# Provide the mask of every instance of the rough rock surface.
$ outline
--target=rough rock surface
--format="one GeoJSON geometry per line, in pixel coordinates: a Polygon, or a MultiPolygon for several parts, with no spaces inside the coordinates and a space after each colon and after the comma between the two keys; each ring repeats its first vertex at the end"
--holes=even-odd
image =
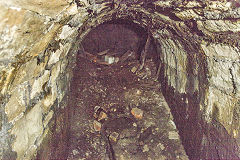
{"type": "Polygon", "coordinates": [[[90,30],[104,22],[120,18],[129,20],[150,31],[156,43],[161,62],[160,78],[163,93],[172,111],[175,120],[181,122],[177,126],[188,156],[192,151],[193,146],[197,146],[199,150],[189,158],[204,156],[215,158],[239,158],[240,136],[239,86],[240,82],[239,67],[239,32],[240,4],[238,0],[223,1],[201,0],[168,0],[148,1],[136,0],[131,2],[122,0],[111,2],[107,0],[83,0],[69,1],[61,0],[49,2],[45,0],[37,1],[15,1],[0,1],[0,112],[0,158],[5,159],[32,159],[38,151],[38,156],[43,159],[60,157],[65,148],[67,134],[69,113],[67,108],[69,87],[79,43],[90,30]],[[50,156],[47,151],[52,144],[57,149],[50,156]],[[219,155],[219,148],[214,146],[221,146],[226,149],[219,155]],[[203,152],[210,148],[214,151],[210,153],[203,152]],[[223,137],[231,143],[220,141],[223,137]],[[34,128],[29,127],[30,123],[36,124],[34,128]],[[57,139],[57,145],[52,143],[57,139]],[[196,135],[201,138],[195,140],[196,135]]]}

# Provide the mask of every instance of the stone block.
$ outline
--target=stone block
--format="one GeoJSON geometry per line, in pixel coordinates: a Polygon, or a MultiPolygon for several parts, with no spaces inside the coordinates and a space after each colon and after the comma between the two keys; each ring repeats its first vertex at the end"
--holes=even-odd
{"type": "Polygon", "coordinates": [[[42,76],[35,80],[32,87],[31,96],[30,96],[32,100],[35,96],[36,96],[36,94],[40,93],[43,89],[43,85],[49,80],[50,72],[51,71],[45,70],[44,74],[42,76]]]}
{"type": "Polygon", "coordinates": [[[62,52],[62,47],[61,49],[62,45],[60,43],[60,49],[58,49],[54,52],[52,52],[49,59],[48,64],[49,65],[53,64],[59,61],[59,58],[62,52]]]}
{"type": "Polygon", "coordinates": [[[5,108],[5,112],[7,115],[9,123],[10,122],[11,122],[16,118],[19,116],[20,116],[20,114],[24,112],[26,108],[26,106],[25,106],[20,103],[19,104],[18,96],[17,98],[14,94],[10,99],[5,108]]]}
{"type": "MultiPolygon", "coordinates": [[[[33,85],[34,78],[38,77],[40,74],[44,72],[46,64],[46,61],[43,62],[38,64],[37,59],[38,58],[35,58],[31,60],[22,65],[17,71],[14,76],[15,76],[14,80],[12,84],[12,87],[15,87],[20,84],[24,82],[29,81],[30,85],[33,85]]],[[[47,58],[46,56],[45,58],[47,58]]]]}
{"type": "MultiPolygon", "coordinates": [[[[18,120],[14,126],[11,130],[11,134],[15,136],[16,138],[12,146],[13,150],[17,152],[17,159],[24,159],[24,156],[31,147],[32,146],[33,146],[37,138],[41,135],[43,131],[42,116],[42,112],[41,103],[35,105],[22,119],[18,120]]],[[[31,157],[34,155],[29,155],[27,156],[31,157]]],[[[30,154],[33,154],[31,151],[30,154]]]]}
{"type": "Polygon", "coordinates": [[[8,121],[11,122],[16,120],[20,118],[21,118],[22,114],[26,109],[26,108],[29,103],[30,98],[29,95],[29,86],[27,82],[22,84],[21,84],[16,88],[12,91],[12,94],[8,102],[5,107],[5,112],[8,118],[8,121]]]}
{"type": "Polygon", "coordinates": [[[59,36],[60,39],[65,39],[74,33],[76,30],[75,28],[71,28],[70,26],[66,25],[62,27],[62,31],[59,36]]]}

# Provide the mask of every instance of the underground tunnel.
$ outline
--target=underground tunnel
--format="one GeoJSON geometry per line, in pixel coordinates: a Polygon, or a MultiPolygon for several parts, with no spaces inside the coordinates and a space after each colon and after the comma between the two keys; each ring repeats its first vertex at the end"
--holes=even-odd
{"type": "Polygon", "coordinates": [[[1,159],[142,159],[240,159],[239,140],[240,113],[239,90],[239,34],[240,26],[239,20],[240,12],[238,0],[224,1],[194,1],[171,0],[163,1],[120,1],[78,0],[74,1],[59,0],[48,2],[44,0],[31,2],[27,0],[21,2],[11,1],[0,2],[1,11],[0,35],[0,98],[1,102],[0,113],[0,155],[1,159]]]}

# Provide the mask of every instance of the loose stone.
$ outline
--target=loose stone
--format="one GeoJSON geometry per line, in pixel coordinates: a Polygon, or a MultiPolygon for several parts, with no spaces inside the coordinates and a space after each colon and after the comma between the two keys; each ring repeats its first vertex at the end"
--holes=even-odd
{"type": "Polygon", "coordinates": [[[115,142],[117,142],[118,136],[119,138],[119,133],[115,132],[112,132],[109,137],[110,139],[111,140],[115,142]]]}
{"type": "Polygon", "coordinates": [[[102,111],[101,111],[98,117],[98,121],[100,121],[104,119],[107,119],[108,117],[106,113],[102,111]]]}
{"type": "Polygon", "coordinates": [[[94,119],[93,126],[95,131],[100,131],[102,126],[103,125],[99,122],[95,120],[94,119]]]}
{"type": "Polygon", "coordinates": [[[144,145],[143,148],[143,152],[148,152],[149,150],[148,145],[144,145]]]}
{"type": "Polygon", "coordinates": [[[131,114],[137,119],[142,119],[143,115],[143,111],[141,109],[137,108],[133,108],[131,111],[131,114]]]}

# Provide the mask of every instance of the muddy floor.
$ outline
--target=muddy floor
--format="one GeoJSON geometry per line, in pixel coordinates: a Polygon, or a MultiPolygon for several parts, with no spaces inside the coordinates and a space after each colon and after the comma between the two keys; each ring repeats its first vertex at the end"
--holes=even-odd
{"type": "Polygon", "coordinates": [[[169,108],[160,90],[160,84],[156,78],[157,69],[155,63],[150,59],[146,60],[143,70],[138,70],[139,66],[139,61],[133,58],[122,61],[120,56],[117,62],[110,65],[104,64],[79,55],[77,65],[74,72],[74,76],[72,84],[72,96],[74,97],[73,114],[71,121],[69,151],[68,160],[134,160],[162,160],[167,159],[171,160],[180,159],[184,160],[188,159],[182,145],[169,108]]]}

